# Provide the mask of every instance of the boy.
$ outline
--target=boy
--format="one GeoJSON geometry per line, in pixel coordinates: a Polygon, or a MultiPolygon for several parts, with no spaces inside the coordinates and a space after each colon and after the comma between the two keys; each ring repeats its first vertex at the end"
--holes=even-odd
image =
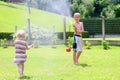
{"type": "Polygon", "coordinates": [[[73,26],[74,32],[73,45],[73,58],[74,64],[79,64],[78,60],[82,52],[82,33],[84,30],[83,23],[78,21],[80,20],[80,13],[75,13],[74,16],[75,23],[74,21],[73,26]]]}

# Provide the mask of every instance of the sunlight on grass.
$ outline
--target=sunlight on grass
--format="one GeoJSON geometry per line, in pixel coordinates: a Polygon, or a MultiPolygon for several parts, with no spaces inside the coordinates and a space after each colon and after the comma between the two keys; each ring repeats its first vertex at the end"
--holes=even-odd
{"type": "MultiPolygon", "coordinates": [[[[29,17],[28,11],[26,6],[14,4],[12,3],[7,3],[0,1],[0,28],[1,26],[0,32],[14,32],[15,28],[15,26],[18,26],[18,30],[19,29],[26,27],[28,24],[27,25],[27,20],[30,16],[31,20],[31,25],[34,26],[38,26],[47,28],[50,27],[48,28],[53,28],[54,25],[55,27],[56,32],[62,32],[63,30],[63,16],[61,15],[57,15],[59,14],[52,13],[45,11],[40,10],[33,8],[31,8],[31,14],[29,17]]],[[[66,29],[68,32],[70,24],[68,20],[67,23],[67,29],[66,29]]],[[[68,17],[67,20],[69,19],[68,17]]]]}
{"type": "MultiPolygon", "coordinates": [[[[119,51],[119,47],[115,46],[111,46],[111,49],[107,50],[103,50],[101,46],[92,46],[92,49],[89,50],[85,49],[81,56],[80,60],[79,58],[80,64],[78,65],[74,65],[72,61],[72,52],[70,53],[65,52],[65,48],[67,48],[63,45],[58,45],[56,49],[54,49],[49,46],[40,46],[40,48],[34,48],[28,51],[27,50],[28,57],[27,61],[25,64],[25,75],[30,76],[32,80],[71,80],[81,80],[79,79],[86,80],[119,80],[120,78],[120,71],[119,73],[120,67],[119,68],[120,64],[119,65],[120,58],[119,51]]],[[[14,48],[13,47],[9,47],[6,49],[4,49],[0,47],[0,80],[17,80],[19,76],[18,77],[17,68],[15,64],[13,64],[14,50],[14,48]]]]}
{"type": "MultiPolygon", "coordinates": [[[[102,38],[83,38],[83,40],[102,40],[102,38]]],[[[114,41],[120,41],[120,38],[106,38],[106,40],[114,40],[112,41],[116,40],[114,41]]]]}

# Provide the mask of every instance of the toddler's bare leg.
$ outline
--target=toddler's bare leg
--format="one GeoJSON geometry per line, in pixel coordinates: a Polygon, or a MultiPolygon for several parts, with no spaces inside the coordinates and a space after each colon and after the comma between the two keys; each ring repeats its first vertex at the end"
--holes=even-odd
{"type": "Polygon", "coordinates": [[[23,75],[24,68],[24,64],[19,64],[17,65],[18,67],[18,71],[21,78],[23,75]]]}

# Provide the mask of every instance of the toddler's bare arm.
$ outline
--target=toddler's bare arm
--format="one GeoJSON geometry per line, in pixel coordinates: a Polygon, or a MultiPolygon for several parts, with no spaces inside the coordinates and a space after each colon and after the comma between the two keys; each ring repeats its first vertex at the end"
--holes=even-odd
{"type": "Polygon", "coordinates": [[[29,46],[28,47],[28,43],[26,46],[26,50],[28,50],[33,47],[33,44],[29,46]]]}

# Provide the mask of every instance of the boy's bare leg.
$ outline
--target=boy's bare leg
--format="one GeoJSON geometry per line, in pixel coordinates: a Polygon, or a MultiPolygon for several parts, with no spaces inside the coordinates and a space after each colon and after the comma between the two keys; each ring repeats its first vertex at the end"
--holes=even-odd
{"type": "Polygon", "coordinates": [[[78,60],[82,52],[78,51],[76,54],[77,62],[76,60],[77,64],[79,63],[78,60]]]}
{"type": "Polygon", "coordinates": [[[78,52],[73,52],[73,59],[75,65],[77,60],[76,53],[78,52]]]}

